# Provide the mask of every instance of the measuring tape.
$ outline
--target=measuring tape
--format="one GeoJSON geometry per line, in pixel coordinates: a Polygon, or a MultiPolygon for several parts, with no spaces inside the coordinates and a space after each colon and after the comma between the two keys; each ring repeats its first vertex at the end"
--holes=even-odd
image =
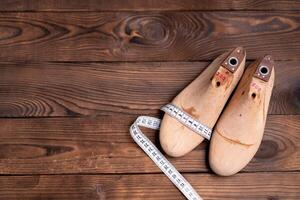
{"type": "Polygon", "coordinates": [[[168,104],[164,106],[160,109],[172,117],[176,119],[181,123],[193,131],[205,138],[209,140],[210,140],[211,136],[212,130],[195,119],[187,113],[183,111],[176,106],[172,104],[168,104]]]}
{"type": "MultiPolygon", "coordinates": [[[[160,124],[161,120],[153,117],[145,116],[139,116],[134,123],[130,126],[130,134],[134,140],[164,173],[171,181],[184,195],[188,200],[202,200],[202,199],[189,183],[163,155],[156,147],[142,132],[139,127],[140,126],[156,130],[160,129],[160,124]]],[[[187,127],[204,137],[210,139],[211,133],[211,129],[202,124],[180,109],[172,104],[168,104],[160,109],[176,119],[187,127]]]]}

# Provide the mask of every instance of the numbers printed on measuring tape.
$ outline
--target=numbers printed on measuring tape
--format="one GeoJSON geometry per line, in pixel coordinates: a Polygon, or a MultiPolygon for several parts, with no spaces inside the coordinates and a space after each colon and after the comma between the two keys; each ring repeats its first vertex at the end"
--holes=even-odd
{"type": "Polygon", "coordinates": [[[210,140],[212,131],[211,129],[204,125],[202,123],[195,119],[187,113],[179,109],[179,108],[172,104],[167,104],[160,109],[165,112],[169,115],[176,119],[181,123],[196,133],[209,140],[210,140]]]}
{"type": "MultiPolygon", "coordinates": [[[[203,200],[188,182],[176,169],[163,155],[156,147],[142,132],[139,128],[140,125],[144,127],[153,129],[158,130],[160,126],[160,119],[152,117],[144,116],[139,116],[130,128],[130,132],[133,139],[154,162],[164,173],[171,181],[185,196],[189,200],[203,200]]],[[[183,117],[184,113],[181,113],[179,109],[174,109],[177,113],[180,113],[183,117]]]]}

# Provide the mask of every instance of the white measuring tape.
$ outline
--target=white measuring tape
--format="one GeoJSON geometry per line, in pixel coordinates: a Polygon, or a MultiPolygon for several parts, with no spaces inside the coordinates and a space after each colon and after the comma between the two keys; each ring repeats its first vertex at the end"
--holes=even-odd
{"type": "Polygon", "coordinates": [[[165,112],[172,117],[173,117],[176,119],[181,123],[193,131],[205,138],[209,140],[210,140],[212,131],[211,129],[201,123],[197,120],[192,117],[187,113],[183,111],[174,105],[172,104],[167,104],[160,109],[165,112]]]}
{"type": "MultiPolygon", "coordinates": [[[[157,130],[160,128],[160,124],[161,120],[153,117],[145,116],[139,116],[136,120],[130,127],[130,133],[133,139],[165,174],[171,181],[184,195],[188,200],[202,200],[202,199],[189,183],[176,169],[163,155],[156,147],[142,132],[139,127],[140,126],[148,128],[157,130]]],[[[211,129],[210,129],[193,118],[189,115],[172,104],[168,104],[160,109],[164,111],[192,130],[204,137],[210,140],[211,133],[211,129]]]]}

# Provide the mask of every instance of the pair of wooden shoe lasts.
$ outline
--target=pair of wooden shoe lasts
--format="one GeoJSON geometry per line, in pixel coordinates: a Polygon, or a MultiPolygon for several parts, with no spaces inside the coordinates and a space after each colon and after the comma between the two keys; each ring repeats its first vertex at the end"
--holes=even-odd
{"type": "MultiPolygon", "coordinates": [[[[220,175],[227,176],[232,175],[238,172],[247,165],[254,156],[257,151],[262,140],[271,94],[274,82],[274,62],[271,56],[268,55],[252,63],[244,72],[246,53],[242,47],[238,47],[232,51],[225,53],[217,58],[191,83],[178,95],[173,99],[172,103],[180,109],[184,111],[208,127],[214,129],[210,143],[209,156],[209,162],[211,167],[214,172],[220,175]],[[227,102],[236,86],[238,86],[229,102],[227,102]]],[[[161,124],[160,135],[160,140],[163,150],[169,155],[175,157],[183,156],[191,151],[205,139],[179,122],[174,118],[165,114],[161,124]]]]}

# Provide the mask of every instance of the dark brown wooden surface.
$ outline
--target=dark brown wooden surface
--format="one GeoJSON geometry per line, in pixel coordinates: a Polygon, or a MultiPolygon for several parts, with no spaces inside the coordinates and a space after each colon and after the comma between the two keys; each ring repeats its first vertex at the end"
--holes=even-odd
{"type": "Polygon", "coordinates": [[[157,10],[232,10],[300,10],[300,2],[296,0],[269,0],[265,1],[259,0],[237,0],[233,1],[229,0],[187,0],[183,1],[179,0],[109,0],[111,1],[103,0],[84,0],[86,1],[78,0],[41,0],[37,1],[33,0],[1,0],[0,11],[71,11],[121,11],[136,10],[140,11],[157,10]]]}
{"type": "Polygon", "coordinates": [[[30,60],[41,61],[160,61],[211,60],[226,50],[239,46],[244,46],[247,51],[247,59],[253,59],[271,52],[276,60],[300,60],[300,36],[299,32],[300,20],[299,11],[281,12],[245,11],[230,12],[225,12],[66,12],[62,13],[48,12],[32,12],[20,13],[10,12],[0,13],[1,32],[0,41],[0,61],[30,60]]]}
{"type": "MultiPolygon", "coordinates": [[[[39,176],[12,176],[0,177],[0,199],[13,200],[18,198],[23,200],[36,199],[54,199],[71,200],[94,199],[110,199],[114,200],[125,199],[145,199],[149,200],[158,199],[185,199],[175,187],[171,185],[169,180],[164,176],[160,174],[150,174],[146,175],[74,175],[68,176],[64,175],[54,176],[43,175],[39,176]]],[[[261,173],[246,173],[224,178],[209,174],[183,174],[193,185],[198,192],[202,194],[203,198],[216,200],[223,199],[238,199],[247,200],[251,199],[262,200],[285,199],[298,200],[300,193],[299,189],[300,185],[300,174],[291,172],[281,173],[261,173]]]]}
{"type": "MultiPolygon", "coordinates": [[[[272,54],[276,60],[276,79],[262,145],[250,164],[237,175],[225,178],[214,175],[208,165],[208,141],[204,142],[192,152],[181,158],[168,158],[191,183],[204,199],[242,199],[283,200],[300,198],[300,14],[300,2],[295,0],[245,0],[226,1],[207,0],[199,1],[193,0],[181,1],[147,0],[143,1],[97,0],[38,0],[1,0],[0,5],[0,199],[10,200],[69,199],[107,199],[111,200],[128,199],[185,199],[182,195],[133,141],[130,137],[128,128],[138,115],[163,116],[158,109],[170,100],[205,69],[208,64],[220,54],[236,46],[246,47],[248,63],[266,54],[272,54]]],[[[147,136],[159,147],[158,132],[145,130],[147,136]]]]}
{"type": "MultiPolygon", "coordinates": [[[[161,106],[171,101],[174,96],[201,73],[204,68],[210,63],[206,62],[184,62],[160,63],[149,62],[145,63],[30,63],[0,63],[0,117],[21,117],[28,116],[33,117],[46,116],[73,116],[107,114],[117,115],[121,113],[132,114],[156,114],[161,106]]],[[[277,63],[276,74],[276,80],[272,100],[270,105],[269,114],[300,114],[300,67],[296,61],[282,61],[277,63]]]]}
{"type": "MultiPolygon", "coordinates": [[[[85,118],[49,118],[13,119],[0,119],[0,174],[43,174],[96,173],[156,173],[161,171],[155,165],[132,140],[128,131],[130,126],[134,120],[135,116],[118,114],[118,115],[101,116],[85,118]]],[[[244,170],[245,172],[266,171],[292,171],[299,170],[300,166],[300,115],[270,115],[267,122],[264,138],[260,149],[253,160],[244,170]]],[[[178,159],[170,158],[170,160],[180,172],[205,172],[209,171],[207,164],[208,143],[204,142],[188,155],[178,159]]],[[[158,146],[157,136],[158,132],[147,131],[147,135],[158,146]]]]}

